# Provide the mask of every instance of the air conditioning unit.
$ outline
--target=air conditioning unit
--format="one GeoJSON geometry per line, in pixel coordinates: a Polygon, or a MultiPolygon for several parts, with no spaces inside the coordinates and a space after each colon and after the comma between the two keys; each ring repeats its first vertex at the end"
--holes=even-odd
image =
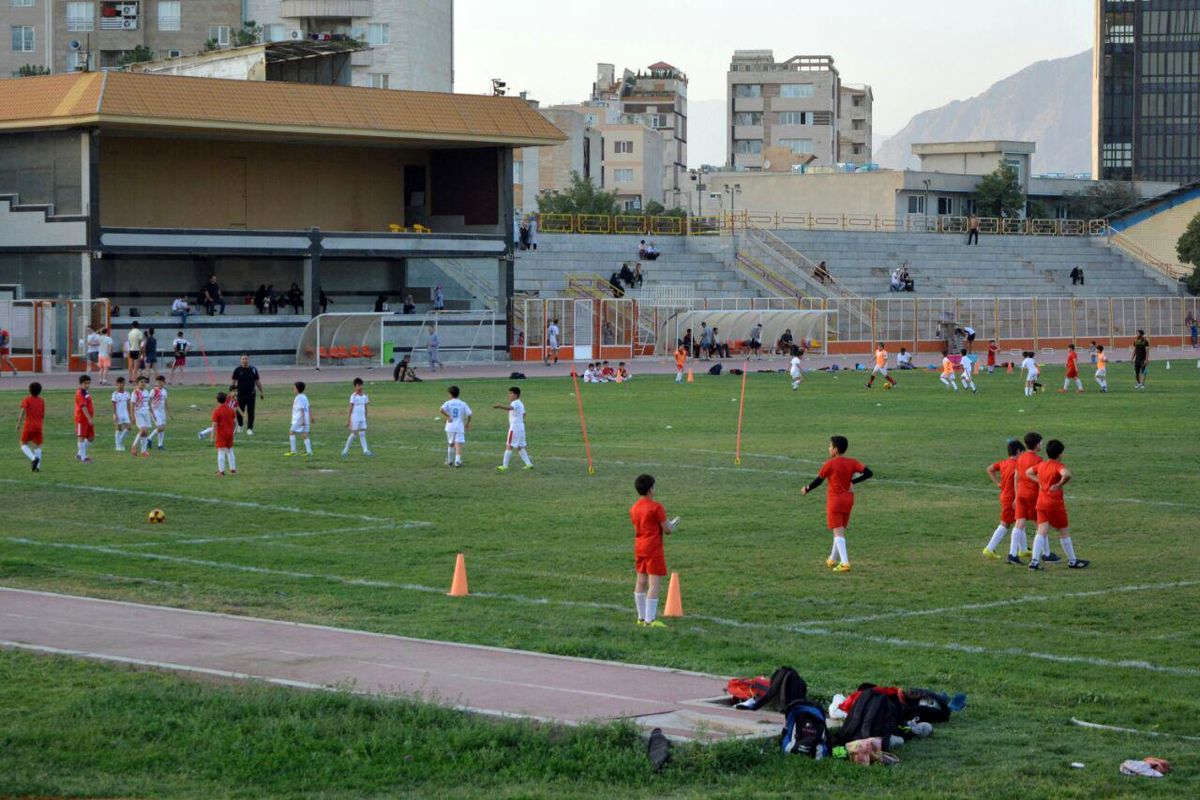
{"type": "Polygon", "coordinates": [[[136,30],[138,26],[136,18],[123,18],[121,25],[122,30],[136,30]]]}
{"type": "Polygon", "coordinates": [[[301,41],[305,39],[305,36],[303,31],[299,29],[292,29],[287,32],[287,39],[293,41],[301,41]]]}
{"type": "Polygon", "coordinates": [[[121,17],[138,17],[138,5],[135,3],[127,3],[120,6],[121,17]]]}

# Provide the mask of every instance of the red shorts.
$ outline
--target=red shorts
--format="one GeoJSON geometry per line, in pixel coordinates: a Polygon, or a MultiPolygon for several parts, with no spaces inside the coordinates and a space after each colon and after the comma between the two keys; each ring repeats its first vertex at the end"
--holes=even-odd
{"type": "Polygon", "coordinates": [[[1068,369],[1066,372],[1066,378],[1071,379],[1078,378],[1079,374],[1077,369],[1068,369]]]}
{"type": "Polygon", "coordinates": [[[77,438],[85,439],[90,441],[94,439],[94,426],[85,422],[77,422],[76,429],[77,438]]]}
{"type": "Polygon", "coordinates": [[[27,427],[23,429],[21,440],[21,445],[30,444],[35,444],[39,446],[43,445],[43,430],[40,426],[36,428],[31,428],[27,427]]]}
{"type": "Polygon", "coordinates": [[[827,526],[830,530],[847,527],[854,503],[855,496],[851,493],[836,498],[832,498],[827,503],[827,526]]]}
{"type": "Polygon", "coordinates": [[[1036,508],[1038,524],[1048,523],[1053,529],[1062,530],[1069,528],[1069,523],[1067,511],[1065,505],[1056,505],[1049,506],[1041,505],[1036,508]]]}
{"type": "Polygon", "coordinates": [[[635,571],[640,574],[663,576],[667,576],[667,570],[664,553],[661,547],[655,551],[648,553],[635,553],[635,571]]]}
{"type": "Polygon", "coordinates": [[[1017,517],[1016,513],[1015,502],[1014,500],[1002,498],[1000,503],[1001,509],[1000,521],[1006,525],[1010,525],[1014,524],[1017,517]]]}
{"type": "Polygon", "coordinates": [[[1036,501],[1036,497],[1027,499],[1022,498],[1018,496],[1015,502],[1015,519],[1033,520],[1037,518],[1036,501]]]}
{"type": "Polygon", "coordinates": [[[173,367],[185,367],[187,359],[186,356],[178,356],[174,358],[173,367]]]}

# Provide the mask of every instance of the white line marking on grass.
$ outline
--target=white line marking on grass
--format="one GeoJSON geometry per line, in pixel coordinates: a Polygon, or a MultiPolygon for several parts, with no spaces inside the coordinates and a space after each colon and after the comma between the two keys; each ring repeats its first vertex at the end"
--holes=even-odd
{"type": "Polygon", "coordinates": [[[348,527],[294,532],[286,532],[241,536],[215,537],[146,541],[119,545],[126,547],[144,547],[164,545],[192,545],[218,543],[269,541],[278,539],[316,537],[325,535],[383,531],[398,529],[408,529],[432,527],[432,523],[424,521],[404,521],[393,524],[348,527]]]}
{"type": "Polygon", "coordinates": [[[1083,721],[1073,717],[1071,719],[1073,724],[1087,728],[1108,731],[1145,735],[1153,737],[1166,737],[1180,739],[1190,741],[1200,741],[1200,737],[1175,734],[1167,732],[1149,731],[1083,721]]]}

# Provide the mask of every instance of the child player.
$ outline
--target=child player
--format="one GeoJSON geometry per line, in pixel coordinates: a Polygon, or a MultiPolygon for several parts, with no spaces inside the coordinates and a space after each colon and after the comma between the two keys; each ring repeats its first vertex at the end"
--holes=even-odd
{"type": "Polygon", "coordinates": [[[818,477],[802,489],[802,494],[806,495],[829,479],[829,488],[827,494],[827,524],[833,535],[833,545],[830,555],[824,564],[836,572],[849,572],[851,568],[848,558],[845,537],[845,533],[855,500],[852,485],[869,479],[874,474],[863,463],[845,456],[848,446],[847,437],[834,435],[830,438],[829,458],[820,469],[818,477]]]}
{"type": "Polygon", "coordinates": [[[1077,388],[1077,393],[1084,393],[1083,385],[1078,373],[1077,360],[1078,355],[1074,343],[1068,345],[1068,351],[1066,365],[1066,375],[1063,386],[1059,393],[1066,393],[1073,379],[1077,388]]]}
{"type": "Polygon", "coordinates": [[[130,405],[133,411],[133,418],[138,431],[131,447],[131,455],[149,456],[148,448],[153,425],[150,407],[150,393],[147,389],[147,377],[140,374],[137,378],[137,387],[131,394],[130,405]]]}
{"type": "MultiPolygon", "coordinates": [[[[1014,525],[1016,518],[1016,482],[1015,477],[1018,457],[1025,449],[1021,442],[1012,438],[1007,445],[1008,458],[994,463],[988,467],[987,474],[1000,490],[1000,522],[983,551],[985,557],[999,559],[996,549],[1009,533],[1009,527],[1014,525]]],[[[1022,549],[1014,528],[1010,541],[1010,553],[1007,559],[1008,563],[1020,565],[1019,555],[1022,549]]]]}
{"type": "Polygon", "coordinates": [[[76,459],[84,463],[90,463],[91,460],[87,453],[88,447],[94,439],[94,403],[89,391],[90,387],[90,377],[82,374],[79,379],[79,386],[75,398],[75,407],[74,416],[76,425],[77,443],[77,450],[76,459]]]}
{"type": "MultiPolygon", "coordinates": [[[[234,413],[236,419],[238,409],[237,398],[236,394],[229,392],[225,403],[234,413]]],[[[214,433],[214,428],[211,424],[209,427],[198,432],[198,437],[201,441],[214,433]]],[[[235,434],[237,429],[235,427],[235,434]]]]}
{"type": "Polygon", "coordinates": [[[1039,488],[1036,508],[1038,527],[1034,545],[1034,554],[1028,567],[1033,570],[1041,570],[1038,551],[1048,551],[1048,538],[1050,527],[1058,531],[1061,543],[1068,559],[1068,567],[1074,569],[1086,568],[1090,562],[1076,557],[1069,531],[1069,522],[1062,489],[1072,478],[1072,472],[1062,464],[1061,456],[1066,448],[1060,440],[1049,440],[1046,449],[1048,459],[1027,471],[1027,478],[1036,479],[1039,488]]]}
{"type": "Polygon", "coordinates": [[[977,388],[973,382],[972,373],[974,366],[974,358],[969,354],[967,349],[964,348],[960,350],[960,360],[959,364],[962,373],[961,380],[964,388],[970,388],[973,393],[977,393],[977,388]]]}
{"type": "Polygon", "coordinates": [[[642,474],[635,479],[635,489],[639,496],[629,511],[635,534],[635,605],[638,616],[637,625],[656,628],[666,628],[665,624],[656,619],[658,599],[662,579],[667,573],[662,537],[671,533],[679,523],[679,517],[669,521],[663,506],[653,499],[655,480],[652,475],[642,474]]]}
{"type": "Polygon", "coordinates": [[[883,342],[879,342],[874,354],[875,360],[875,365],[866,385],[868,389],[872,388],[876,375],[881,375],[888,384],[887,388],[895,385],[896,381],[889,376],[887,367],[889,355],[883,342]]]}
{"type": "Polygon", "coordinates": [[[465,441],[465,436],[469,429],[472,413],[470,407],[463,401],[459,399],[460,391],[458,386],[453,385],[448,388],[450,398],[440,408],[439,413],[445,421],[444,429],[447,437],[447,450],[446,465],[458,468],[462,467],[462,448],[465,441]]]}
{"type": "Polygon", "coordinates": [[[165,429],[170,416],[168,402],[168,391],[165,387],[165,378],[160,374],[155,377],[155,387],[151,392],[151,414],[154,422],[157,440],[157,450],[164,450],[165,429]]]}
{"type": "Polygon", "coordinates": [[[1095,362],[1096,366],[1095,379],[1098,384],[1101,388],[1101,393],[1107,393],[1108,387],[1106,378],[1107,374],[1107,356],[1102,345],[1096,345],[1096,351],[1095,362]]]}
{"type": "Polygon", "coordinates": [[[111,401],[113,409],[115,451],[123,451],[123,443],[132,426],[129,409],[131,397],[126,387],[126,380],[124,376],[117,376],[114,390],[111,395],[111,401]]]}
{"type": "MultiPolygon", "coordinates": [[[[1017,467],[1014,478],[1016,484],[1015,521],[1012,533],[1013,539],[1020,544],[1019,555],[1025,555],[1028,550],[1028,539],[1026,529],[1027,520],[1036,522],[1037,516],[1036,506],[1038,491],[1038,483],[1036,478],[1029,478],[1027,473],[1043,462],[1039,452],[1043,438],[1039,433],[1030,431],[1024,437],[1025,451],[1018,456],[1017,467]]],[[[1043,540],[1040,544],[1036,540],[1031,559],[1056,562],[1062,559],[1050,551],[1048,540],[1043,540]],[[1044,553],[1039,551],[1038,546],[1046,548],[1044,553]]]]}
{"type": "Polygon", "coordinates": [[[284,454],[289,457],[297,455],[296,442],[298,436],[302,437],[305,448],[305,457],[310,458],[313,453],[310,436],[312,419],[312,409],[305,392],[306,384],[300,380],[294,383],[295,395],[292,408],[292,415],[289,433],[290,450],[284,454]]]}
{"type": "Polygon", "coordinates": [[[800,354],[792,355],[790,363],[790,372],[792,383],[792,390],[796,392],[803,381],[803,373],[801,363],[800,354]]]}
{"type": "Polygon", "coordinates": [[[523,469],[528,470],[534,469],[526,450],[526,437],[524,420],[526,412],[523,403],[520,399],[521,390],[518,386],[509,387],[509,401],[507,405],[497,404],[492,408],[507,411],[509,416],[509,427],[502,465],[496,467],[497,471],[504,472],[508,470],[513,449],[517,450],[524,464],[523,469]]]}
{"type": "Polygon", "coordinates": [[[40,383],[34,382],[29,385],[29,394],[21,400],[17,428],[21,431],[20,448],[22,452],[31,462],[32,472],[39,472],[42,457],[43,429],[45,406],[44,400],[40,396],[42,387],[40,383]]]}
{"type": "Polygon", "coordinates": [[[182,384],[187,361],[187,353],[191,343],[185,337],[181,329],[172,343],[173,360],[170,369],[168,383],[175,378],[176,369],[179,373],[179,381],[176,382],[182,384]]]}
{"type": "Polygon", "coordinates": [[[364,381],[360,378],[355,378],[353,382],[353,392],[350,396],[347,423],[349,434],[341,454],[343,458],[348,457],[350,447],[357,434],[364,456],[372,456],[373,454],[368,447],[366,438],[367,422],[367,408],[370,400],[364,391],[364,381]]]}
{"type": "Polygon", "coordinates": [[[999,348],[995,340],[989,340],[989,344],[987,350],[987,368],[988,374],[993,374],[996,366],[996,359],[999,348]]]}
{"type": "Polygon", "coordinates": [[[228,395],[224,392],[218,392],[216,396],[217,406],[212,413],[211,417],[214,442],[217,452],[217,476],[224,476],[227,462],[231,476],[237,473],[236,462],[233,448],[234,430],[236,422],[236,413],[233,408],[228,402],[228,395]]]}
{"type": "Polygon", "coordinates": [[[676,367],[676,376],[675,383],[682,383],[684,380],[684,373],[688,355],[687,350],[681,340],[674,354],[674,359],[676,367]]]}
{"type": "Polygon", "coordinates": [[[948,351],[942,350],[942,368],[940,380],[948,389],[952,389],[957,393],[958,387],[955,378],[955,369],[953,361],[950,359],[948,351]]]}
{"type": "Polygon", "coordinates": [[[1039,385],[1037,380],[1040,374],[1039,368],[1036,362],[1032,351],[1026,351],[1021,366],[1021,370],[1025,372],[1025,385],[1024,392],[1025,396],[1030,397],[1034,396],[1039,385]]]}

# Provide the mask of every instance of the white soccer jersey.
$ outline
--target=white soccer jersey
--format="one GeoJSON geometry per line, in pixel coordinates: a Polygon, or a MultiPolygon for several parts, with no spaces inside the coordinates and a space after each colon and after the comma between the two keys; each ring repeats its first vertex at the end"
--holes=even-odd
{"type": "Polygon", "coordinates": [[[367,426],[367,407],[369,403],[369,397],[365,394],[353,393],[350,397],[351,412],[350,416],[351,428],[355,430],[364,430],[367,426]]]}
{"type": "Polygon", "coordinates": [[[509,424],[510,430],[521,429],[523,430],[524,426],[525,408],[521,400],[517,399],[512,401],[508,412],[509,424]]]}
{"type": "Polygon", "coordinates": [[[99,346],[99,351],[101,355],[111,357],[113,348],[113,340],[111,336],[105,335],[100,337],[99,346]]]}
{"type": "Polygon", "coordinates": [[[89,352],[98,352],[100,347],[100,335],[94,332],[86,336],[86,347],[89,352]]]}
{"type": "Polygon", "coordinates": [[[799,357],[793,356],[790,363],[790,371],[791,375],[794,379],[798,379],[801,375],[801,362],[799,357]]]}
{"type": "Polygon", "coordinates": [[[157,387],[150,392],[150,404],[152,415],[156,422],[160,424],[165,424],[168,392],[165,388],[157,387]]]}
{"type": "Polygon", "coordinates": [[[130,422],[129,409],[130,394],[125,391],[114,391],[111,396],[111,400],[114,405],[115,418],[118,423],[123,423],[127,424],[130,422]]]}
{"type": "Polygon", "coordinates": [[[147,428],[152,427],[152,421],[150,409],[150,392],[136,388],[132,393],[131,398],[136,422],[139,427],[147,428]]]}
{"type": "Polygon", "coordinates": [[[447,401],[441,406],[441,411],[447,415],[448,419],[445,425],[445,432],[450,433],[465,433],[465,421],[473,414],[470,408],[463,400],[455,398],[447,401]]]}
{"type": "Polygon", "coordinates": [[[1031,380],[1039,376],[1039,370],[1037,365],[1033,358],[1025,358],[1021,364],[1021,368],[1028,371],[1028,379],[1031,380]]]}
{"type": "Polygon", "coordinates": [[[311,420],[311,414],[309,401],[305,394],[301,393],[296,395],[293,401],[292,411],[291,430],[295,432],[307,432],[309,428],[311,420]]]}
{"type": "Polygon", "coordinates": [[[552,323],[552,324],[548,326],[547,333],[550,346],[554,348],[558,347],[558,341],[560,333],[558,325],[552,323]]]}

